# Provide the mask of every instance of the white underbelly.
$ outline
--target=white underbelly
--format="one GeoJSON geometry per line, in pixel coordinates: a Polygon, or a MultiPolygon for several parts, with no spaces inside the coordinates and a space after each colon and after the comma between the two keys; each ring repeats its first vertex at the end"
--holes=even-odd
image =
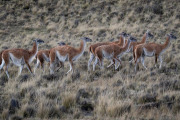
{"type": "Polygon", "coordinates": [[[68,56],[68,55],[63,56],[57,51],[56,50],[56,54],[59,60],[59,61],[64,62],[65,62],[68,56]]]}
{"type": "Polygon", "coordinates": [[[121,58],[125,53],[125,52],[123,52],[121,53],[116,57],[121,58]]]}
{"type": "Polygon", "coordinates": [[[165,52],[167,48],[165,49],[164,49],[160,52],[160,56],[161,55],[165,52]]]}
{"type": "Polygon", "coordinates": [[[112,59],[114,55],[114,53],[107,53],[107,52],[103,50],[102,52],[104,57],[107,59],[112,59]]]}
{"type": "Polygon", "coordinates": [[[77,55],[72,58],[72,61],[76,61],[78,59],[82,56],[83,52],[77,55]]]}
{"type": "Polygon", "coordinates": [[[30,64],[35,58],[36,54],[34,55],[29,59],[28,63],[30,64]]]}
{"type": "Polygon", "coordinates": [[[20,59],[15,57],[13,54],[9,53],[11,59],[14,65],[15,63],[16,66],[20,66],[24,64],[24,58],[20,58],[20,59]]]}
{"type": "Polygon", "coordinates": [[[150,52],[152,51],[148,51],[144,48],[143,48],[145,55],[145,56],[150,57],[154,56],[155,55],[155,51],[150,52]]]}
{"type": "Polygon", "coordinates": [[[42,54],[44,58],[47,62],[50,62],[50,58],[44,53],[42,54]]]}
{"type": "Polygon", "coordinates": [[[129,53],[129,52],[133,52],[133,46],[129,48],[128,48],[126,52],[129,53]]]}

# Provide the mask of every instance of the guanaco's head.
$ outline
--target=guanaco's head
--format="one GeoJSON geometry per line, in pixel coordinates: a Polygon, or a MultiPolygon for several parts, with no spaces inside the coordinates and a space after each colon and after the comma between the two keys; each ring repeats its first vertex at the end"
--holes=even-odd
{"type": "Polygon", "coordinates": [[[136,42],[137,40],[137,39],[129,35],[128,41],[132,42],[136,42]]]}
{"type": "Polygon", "coordinates": [[[44,43],[44,41],[40,39],[36,38],[38,39],[34,39],[33,42],[36,42],[38,44],[44,43]]]}
{"type": "Polygon", "coordinates": [[[119,34],[118,37],[122,36],[123,37],[128,37],[130,35],[124,32],[123,32],[119,34]]]}
{"type": "Polygon", "coordinates": [[[146,37],[151,38],[155,37],[150,33],[150,32],[148,29],[146,32],[146,37]]]}
{"type": "Polygon", "coordinates": [[[84,41],[87,42],[92,42],[92,40],[91,39],[87,37],[80,38],[84,41]]]}
{"type": "Polygon", "coordinates": [[[66,43],[64,42],[58,42],[60,43],[56,43],[60,46],[66,45],[66,43]]]}
{"type": "Polygon", "coordinates": [[[171,39],[177,39],[177,37],[171,33],[166,35],[171,39]]]}

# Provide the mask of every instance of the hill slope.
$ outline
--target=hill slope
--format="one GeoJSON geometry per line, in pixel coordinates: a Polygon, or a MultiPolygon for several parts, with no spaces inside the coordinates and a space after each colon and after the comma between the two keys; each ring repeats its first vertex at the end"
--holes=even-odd
{"type": "MultiPolygon", "coordinates": [[[[140,41],[147,28],[154,34],[154,39],[147,40],[150,42],[165,43],[165,35],[171,32],[176,35],[178,39],[170,42],[172,43],[163,56],[163,67],[160,69],[154,67],[154,58],[148,58],[144,61],[149,70],[144,70],[140,64],[137,74],[134,71],[134,64],[128,62],[132,55],[129,53],[123,57],[122,65],[116,72],[113,68],[102,70],[97,69],[95,72],[87,72],[87,63],[89,56],[86,52],[75,64],[75,71],[74,75],[69,74],[65,75],[69,68],[68,64],[65,64],[65,68],[60,70],[53,76],[49,75],[49,70],[46,65],[46,70],[44,73],[39,69],[35,77],[31,77],[25,67],[20,77],[16,77],[18,68],[13,65],[9,68],[11,79],[7,80],[5,73],[1,72],[0,85],[0,117],[3,119],[9,117],[13,119],[17,118],[58,119],[112,119],[116,118],[127,119],[178,119],[180,110],[180,67],[179,63],[180,59],[180,41],[179,37],[180,31],[180,2],[176,0],[166,1],[168,0],[140,0],[136,1],[128,0],[67,0],[30,0],[26,1],[12,0],[2,0],[0,3],[0,46],[1,50],[9,48],[20,48],[31,49],[33,38],[41,38],[46,42],[38,47],[41,49],[51,48],[57,45],[57,42],[62,41],[73,46],[78,47],[80,42],[80,37],[85,36],[91,38],[93,42],[110,41],[117,40],[117,35],[123,31],[129,33],[140,41]],[[9,104],[13,100],[17,100],[19,108],[14,108],[16,105],[9,104]]],[[[105,61],[105,67],[109,62],[105,61]]],[[[93,43],[88,43],[88,46],[93,43]]]]}

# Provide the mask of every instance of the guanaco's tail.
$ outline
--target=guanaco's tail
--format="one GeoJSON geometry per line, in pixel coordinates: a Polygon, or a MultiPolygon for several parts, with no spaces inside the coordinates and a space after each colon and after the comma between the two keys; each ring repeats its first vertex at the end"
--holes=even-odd
{"type": "Polygon", "coordinates": [[[89,52],[93,53],[92,52],[92,47],[90,45],[89,50],[89,52]]]}

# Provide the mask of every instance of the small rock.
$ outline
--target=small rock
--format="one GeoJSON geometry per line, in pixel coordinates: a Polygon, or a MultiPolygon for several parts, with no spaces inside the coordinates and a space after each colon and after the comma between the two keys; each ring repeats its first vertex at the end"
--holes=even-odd
{"type": "Polygon", "coordinates": [[[10,119],[13,120],[23,120],[23,118],[19,116],[14,116],[10,119]]]}
{"type": "Polygon", "coordinates": [[[21,75],[19,78],[21,83],[22,82],[26,82],[28,79],[29,77],[30,79],[30,75],[26,74],[25,75],[21,75]]]}
{"type": "Polygon", "coordinates": [[[2,49],[8,49],[8,47],[7,46],[3,46],[2,49]]]}
{"type": "Polygon", "coordinates": [[[48,117],[51,118],[57,118],[55,119],[59,118],[60,120],[61,116],[61,111],[60,111],[57,109],[53,107],[49,110],[48,117]]]}
{"type": "Polygon", "coordinates": [[[141,13],[143,10],[143,6],[140,6],[135,9],[135,10],[137,13],[141,13]]]}
{"type": "Polygon", "coordinates": [[[26,110],[24,112],[23,116],[26,118],[31,117],[35,117],[36,113],[36,112],[33,108],[30,107],[26,108],[26,110]]]}
{"type": "Polygon", "coordinates": [[[14,99],[11,99],[10,104],[9,110],[9,114],[14,114],[17,108],[18,110],[20,108],[19,101],[14,99]]]}
{"type": "Polygon", "coordinates": [[[88,52],[86,51],[84,51],[83,56],[87,56],[88,54],[88,52]]]}
{"type": "Polygon", "coordinates": [[[110,42],[114,41],[114,38],[112,38],[108,41],[112,41],[110,42]]]}
{"type": "Polygon", "coordinates": [[[66,107],[62,106],[60,107],[60,111],[63,111],[61,112],[67,113],[68,112],[66,107]]]}
{"type": "Polygon", "coordinates": [[[118,87],[124,84],[122,82],[121,80],[117,80],[113,85],[113,87],[118,87]]]}
{"type": "Polygon", "coordinates": [[[79,20],[75,20],[74,23],[74,27],[76,28],[79,24],[79,20]]]}
{"type": "Polygon", "coordinates": [[[80,78],[80,72],[77,70],[72,74],[71,78],[72,76],[72,81],[74,81],[80,78]]]}
{"type": "Polygon", "coordinates": [[[6,75],[3,75],[0,79],[0,85],[2,86],[6,85],[4,84],[8,82],[8,79],[6,75]]]}
{"type": "Polygon", "coordinates": [[[90,112],[94,110],[94,108],[91,102],[90,101],[86,101],[86,100],[82,102],[81,105],[81,110],[83,111],[90,112]]]}
{"type": "Polygon", "coordinates": [[[86,89],[80,89],[77,94],[76,97],[76,103],[80,103],[80,99],[81,97],[84,98],[88,98],[89,97],[89,93],[84,90],[86,89]]]}
{"type": "Polygon", "coordinates": [[[55,74],[53,75],[48,74],[50,75],[45,75],[44,74],[43,79],[49,80],[47,81],[59,80],[59,76],[55,74]]]}
{"type": "Polygon", "coordinates": [[[104,30],[100,30],[97,35],[99,37],[105,37],[106,35],[106,31],[104,30]]]}
{"type": "Polygon", "coordinates": [[[180,43],[178,46],[178,49],[180,49],[180,43]]]}
{"type": "Polygon", "coordinates": [[[151,72],[150,75],[153,76],[157,74],[155,72],[151,72]]]}
{"type": "Polygon", "coordinates": [[[143,104],[152,102],[156,102],[156,99],[157,95],[155,94],[147,94],[143,96],[142,96],[138,99],[138,103],[143,104]]]}

